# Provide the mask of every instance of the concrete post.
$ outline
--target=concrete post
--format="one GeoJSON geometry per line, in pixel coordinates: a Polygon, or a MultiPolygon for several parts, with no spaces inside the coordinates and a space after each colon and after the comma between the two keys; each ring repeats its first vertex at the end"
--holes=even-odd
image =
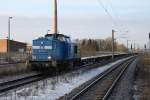
{"type": "Polygon", "coordinates": [[[58,21],[57,8],[57,0],[54,0],[54,34],[57,34],[58,32],[58,21]]]}

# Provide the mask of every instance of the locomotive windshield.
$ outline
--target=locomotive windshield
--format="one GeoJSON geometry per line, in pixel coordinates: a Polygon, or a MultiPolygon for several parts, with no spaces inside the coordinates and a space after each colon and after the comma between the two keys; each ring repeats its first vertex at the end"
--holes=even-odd
{"type": "Polygon", "coordinates": [[[45,37],[49,39],[53,39],[54,35],[55,34],[46,34],[45,37]]]}
{"type": "Polygon", "coordinates": [[[58,36],[57,39],[62,42],[65,42],[66,40],[64,36],[58,36]]]}
{"type": "Polygon", "coordinates": [[[54,38],[62,42],[70,42],[70,40],[71,42],[70,37],[67,36],[62,34],[48,34],[44,36],[49,39],[54,39],[54,38]]]}

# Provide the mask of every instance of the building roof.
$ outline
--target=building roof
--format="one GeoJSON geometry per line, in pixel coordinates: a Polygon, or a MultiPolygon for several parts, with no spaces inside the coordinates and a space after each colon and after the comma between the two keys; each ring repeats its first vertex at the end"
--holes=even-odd
{"type": "MultiPolygon", "coordinates": [[[[27,45],[27,43],[18,41],[12,40],[9,41],[14,42],[22,44],[27,45]]],[[[9,39],[0,39],[0,41],[7,41],[9,39]]]]}

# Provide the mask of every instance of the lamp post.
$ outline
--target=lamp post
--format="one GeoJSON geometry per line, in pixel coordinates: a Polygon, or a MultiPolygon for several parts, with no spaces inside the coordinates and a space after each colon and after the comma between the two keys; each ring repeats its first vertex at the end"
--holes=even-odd
{"type": "Polygon", "coordinates": [[[10,61],[10,25],[11,19],[14,17],[9,17],[8,20],[8,41],[7,46],[8,52],[7,50],[8,56],[8,61],[10,61]]]}
{"type": "Polygon", "coordinates": [[[148,45],[149,53],[150,51],[150,32],[149,35],[148,45]]]}

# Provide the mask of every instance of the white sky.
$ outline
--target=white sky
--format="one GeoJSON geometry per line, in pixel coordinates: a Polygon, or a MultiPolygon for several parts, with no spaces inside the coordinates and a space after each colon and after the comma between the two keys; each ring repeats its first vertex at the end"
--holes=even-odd
{"type": "MultiPolygon", "coordinates": [[[[111,30],[114,29],[118,31],[117,33],[116,31],[117,38],[121,34],[126,34],[126,36],[132,43],[135,39],[135,41],[142,46],[148,41],[148,34],[150,30],[149,28],[150,24],[150,12],[149,14],[150,8],[150,1],[148,0],[101,0],[101,1],[109,13],[110,13],[117,25],[114,25],[111,18],[109,16],[98,2],[98,0],[58,0],[59,10],[59,32],[62,33],[69,35],[74,39],[77,38],[81,39],[82,38],[105,38],[111,36],[111,30]],[[130,31],[128,33],[124,32],[126,31],[130,31]]],[[[13,18],[11,22],[11,38],[12,38],[19,41],[25,41],[31,43],[33,39],[37,38],[44,35],[48,29],[51,29],[52,23],[51,19],[50,19],[53,15],[52,10],[53,12],[53,0],[0,0],[0,38],[6,38],[7,36],[7,30],[8,16],[13,16],[13,18]]],[[[121,39],[117,40],[126,43],[126,39],[121,39]]]]}

